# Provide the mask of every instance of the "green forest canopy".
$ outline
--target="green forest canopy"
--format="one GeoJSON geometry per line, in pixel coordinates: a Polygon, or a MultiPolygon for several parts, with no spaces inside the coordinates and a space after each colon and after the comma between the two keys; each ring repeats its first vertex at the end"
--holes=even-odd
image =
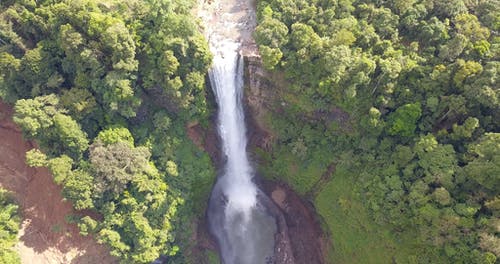
{"type": "Polygon", "coordinates": [[[16,205],[8,192],[2,188],[0,188],[0,263],[16,264],[21,263],[20,258],[17,252],[13,248],[17,241],[17,235],[19,228],[20,223],[20,219],[18,215],[18,205],[16,205]]]}
{"type": "Polygon", "coordinates": [[[214,173],[208,156],[196,148],[186,137],[185,126],[187,122],[206,122],[209,111],[205,99],[205,76],[212,59],[207,44],[190,12],[194,2],[189,0],[107,1],[82,0],[68,1],[0,1],[0,97],[15,105],[14,121],[21,127],[26,138],[36,140],[41,146],[26,153],[28,165],[49,167],[56,183],[61,185],[64,197],[72,201],[77,210],[89,209],[99,212],[103,219],[96,219],[86,216],[77,221],[83,235],[94,234],[99,242],[109,245],[112,255],[119,257],[125,263],[149,263],[163,254],[169,256],[172,262],[186,263],[179,251],[187,248],[194,218],[202,214],[200,202],[193,199],[196,195],[207,197],[214,173]]]}
{"type": "MultiPolygon", "coordinates": [[[[463,1],[421,0],[402,1],[300,0],[259,0],[258,5],[258,25],[255,35],[265,68],[285,75],[286,83],[276,84],[269,120],[277,138],[270,152],[262,155],[262,169],[267,177],[286,181],[302,194],[310,194],[330,229],[338,225],[339,213],[330,208],[367,210],[363,221],[389,228],[397,239],[411,237],[414,248],[389,260],[401,263],[495,263],[500,256],[500,89],[498,83],[500,68],[500,3],[496,0],[463,1]],[[337,166],[336,178],[321,189],[313,190],[322,173],[333,161],[337,166]],[[341,190],[331,183],[343,183],[348,187],[341,190]],[[350,199],[337,198],[341,191],[350,199]]],[[[93,209],[103,216],[102,220],[86,216],[77,221],[82,234],[93,234],[125,263],[148,263],[162,254],[171,256],[171,263],[189,263],[187,249],[193,219],[201,216],[214,174],[209,158],[187,139],[184,126],[189,122],[208,123],[205,77],[211,58],[207,45],[190,13],[194,0],[103,1],[88,0],[46,1],[14,0],[0,2],[0,97],[15,105],[14,121],[21,127],[26,138],[36,140],[42,150],[30,150],[26,156],[30,166],[47,166],[77,210],[93,209]]],[[[337,262],[349,262],[337,252],[329,256],[337,262]]],[[[366,263],[370,256],[359,253],[353,260],[366,263]]],[[[391,255],[379,254],[375,262],[386,262],[391,255]]]]}
{"type": "Polygon", "coordinates": [[[384,263],[395,260],[399,263],[494,263],[500,256],[500,87],[498,83],[500,76],[500,2],[496,0],[467,1],[417,0],[403,1],[351,0],[259,0],[258,5],[258,24],[255,35],[265,68],[284,74],[287,83],[278,83],[269,119],[277,138],[272,152],[261,155],[264,161],[264,174],[274,178],[285,178],[300,192],[318,194],[316,205],[330,227],[338,226],[339,217],[330,208],[347,208],[359,200],[382,229],[387,225],[398,241],[411,236],[413,246],[410,255],[391,259],[392,253],[375,259],[351,249],[353,260],[341,258],[343,248],[349,241],[337,241],[334,236],[345,231],[332,229],[334,244],[332,262],[341,263],[374,261],[384,263]],[[320,190],[312,190],[322,173],[315,173],[311,165],[319,162],[325,172],[328,163],[333,162],[340,172],[333,175],[335,182],[351,182],[351,200],[333,199],[337,194],[329,189],[340,190],[333,185],[327,185],[320,190]]]}

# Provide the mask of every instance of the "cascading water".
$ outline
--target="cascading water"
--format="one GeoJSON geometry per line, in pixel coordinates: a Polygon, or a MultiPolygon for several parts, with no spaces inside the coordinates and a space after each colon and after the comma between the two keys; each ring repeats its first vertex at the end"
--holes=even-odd
{"type": "Polygon", "coordinates": [[[213,65],[210,74],[211,85],[219,107],[218,127],[226,160],[225,167],[212,192],[208,210],[208,215],[211,231],[216,236],[219,246],[223,263],[228,264],[258,264],[271,263],[274,253],[274,235],[276,231],[276,224],[274,218],[267,214],[265,207],[259,202],[259,198],[264,196],[258,189],[252,181],[253,173],[247,157],[246,148],[247,143],[243,109],[241,101],[243,90],[243,58],[238,54],[239,44],[232,41],[224,41],[212,47],[214,58],[213,65]]]}
{"type": "Polygon", "coordinates": [[[223,179],[225,182],[225,193],[228,199],[227,207],[233,210],[240,210],[244,212],[245,216],[248,216],[248,211],[256,204],[256,187],[251,181],[251,168],[248,163],[248,159],[246,153],[246,135],[243,112],[241,103],[243,80],[243,64],[236,51],[237,47],[237,43],[225,43],[222,47],[223,51],[215,56],[213,63],[213,67],[210,73],[211,84],[219,106],[219,133],[222,139],[224,153],[227,157],[226,171],[223,179]]]}

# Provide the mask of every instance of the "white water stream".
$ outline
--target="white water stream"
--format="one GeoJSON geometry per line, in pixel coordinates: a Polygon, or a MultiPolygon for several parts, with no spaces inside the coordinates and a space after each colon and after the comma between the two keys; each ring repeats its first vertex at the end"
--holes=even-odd
{"type": "Polygon", "coordinates": [[[258,198],[263,195],[252,181],[253,172],[248,159],[246,150],[247,140],[242,103],[243,87],[243,59],[239,54],[239,44],[230,40],[226,40],[211,46],[214,56],[213,65],[210,74],[211,85],[219,107],[218,128],[226,161],[224,169],[213,190],[209,207],[208,214],[211,232],[216,236],[219,246],[223,263],[228,264],[258,264],[271,263],[274,252],[274,235],[276,231],[276,224],[274,218],[268,215],[265,208],[260,203],[258,198]]]}
{"type": "Polygon", "coordinates": [[[243,110],[241,103],[243,82],[243,59],[238,56],[237,50],[238,46],[236,43],[229,42],[221,45],[219,53],[215,55],[210,75],[211,84],[219,106],[219,134],[222,140],[223,149],[224,153],[227,157],[227,161],[224,178],[223,177],[225,188],[224,192],[228,198],[227,211],[238,210],[243,212],[247,218],[249,211],[256,203],[256,186],[252,183],[251,178],[252,173],[248,160],[246,150],[246,131],[243,110]]]}
{"type": "Polygon", "coordinates": [[[222,143],[224,166],[212,191],[207,214],[211,233],[216,237],[222,262],[226,264],[258,264],[273,263],[274,249],[274,237],[277,229],[275,219],[267,213],[267,208],[262,204],[269,204],[270,200],[256,187],[252,180],[254,174],[247,156],[246,148],[247,143],[244,112],[242,104],[244,63],[240,53],[250,54],[254,52],[252,34],[256,21],[254,8],[255,4],[254,0],[199,0],[199,16],[204,22],[204,31],[214,57],[210,74],[211,85],[219,108],[218,115],[218,129],[222,143]]]}

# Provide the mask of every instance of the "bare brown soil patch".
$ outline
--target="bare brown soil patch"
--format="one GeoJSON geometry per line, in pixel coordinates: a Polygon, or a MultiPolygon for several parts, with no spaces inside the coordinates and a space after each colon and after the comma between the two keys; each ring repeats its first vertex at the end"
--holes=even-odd
{"type": "Polygon", "coordinates": [[[0,101],[0,185],[13,193],[14,197],[20,205],[20,212],[23,220],[18,243],[16,247],[20,254],[22,263],[29,264],[66,264],[117,263],[116,259],[110,256],[108,251],[104,246],[97,244],[94,238],[81,236],[76,225],[67,223],[67,216],[78,214],[72,207],[71,203],[64,200],[61,194],[61,188],[54,183],[51,175],[46,168],[30,168],[25,163],[25,152],[35,147],[34,143],[23,140],[21,131],[11,120],[13,111],[11,107],[0,101]]]}

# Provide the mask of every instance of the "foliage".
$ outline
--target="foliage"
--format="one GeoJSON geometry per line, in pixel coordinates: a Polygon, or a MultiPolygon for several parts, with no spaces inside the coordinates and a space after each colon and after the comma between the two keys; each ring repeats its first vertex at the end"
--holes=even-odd
{"type": "Polygon", "coordinates": [[[301,193],[316,195],[315,204],[332,234],[334,245],[330,255],[333,262],[460,263],[495,263],[498,256],[495,244],[498,240],[498,230],[493,229],[498,217],[498,144],[497,135],[500,130],[499,79],[499,58],[498,18],[500,13],[493,1],[351,1],[259,0],[257,7],[258,24],[255,35],[265,66],[276,74],[284,73],[285,79],[272,79],[275,89],[273,98],[266,98],[268,126],[274,130],[275,142],[270,153],[260,152],[262,171],[272,178],[285,180],[301,193]],[[332,162],[344,169],[325,182],[324,174],[332,162]],[[380,244],[394,245],[397,240],[398,250],[383,247],[372,251],[383,252],[381,257],[370,251],[380,244]],[[363,233],[368,233],[381,240],[374,244],[363,233]],[[366,212],[371,217],[362,217],[360,212],[366,212]],[[352,248],[367,249],[352,253],[352,248]]]}
{"type": "Polygon", "coordinates": [[[109,191],[112,193],[120,193],[125,189],[127,184],[135,177],[144,177],[144,174],[152,173],[153,175],[158,173],[148,166],[148,161],[150,157],[149,151],[144,147],[139,147],[137,148],[128,146],[126,143],[120,142],[104,145],[99,139],[90,146],[89,156],[91,165],[96,182],[95,191],[99,193],[103,193],[109,191]]]}
{"type": "Polygon", "coordinates": [[[14,121],[19,125],[27,138],[36,140],[40,148],[28,151],[26,155],[28,165],[48,167],[54,177],[54,181],[62,186],[62,193],[79,210],[92,210],[102,215],[103,221],[84,216],[79,222],[81,234],[94,234],[99,242],[107,244],[113,254],[126,263],[150,263],[162,254],[168,256],[176,255],[183,263],[183,256],[178,251],[187,247],[193,219],[201,215],[203,208],[198,201],[207,199],[210,187],[215,175],[208,157],[195,148],[186,136],[185,125],[189,122],[205,123],[210,112],[205,101],[205,76],[211,61],[211,55],[196,20],[191,16],[192,0],[105,1],[84,0],[78,1],[0,1],[0,97],[15,105],[14,121]]]}
{"type": "Polygon", "coordinates": [[[411,136],[414,134],[416,127],[416,123],[421,115],[421,108],[419,104],[407,104],[400,107],[392,114],[388,116],[389,122],[389,127],[388,131],[390,135],[411,136]]]}
{"type": "MultiPolygon", "coordinates": [[[[363,197],[356,194],[362,182],[360,177],[349,172],[348,167],[338,167],[330,182],[325,186],[323,191],[316,197],[315,201],[318,211],[322,216],[327,225],[326,228],[333,240],[335,246],[335,250],[331,251],[328,256],[327,263],[362,263],[368,260],[372,263],[386,263],[396,260],[400,263],[411,263],[412,259],[430,259],[425,247],[414,242],[411,237],[402,237],[396,240],[393,233],[387,232],[388,226],[375,223],[371,218],[369,210],[363,204],[363,197]]],[[[443,263],[440,259],[432,258],[432,263],[443,263]]]]}
{"type": "Polygon", "coordinates": [[[10,263],[14,264],[17,263],[21,263],[18,253],[14,250],[14,246],[17,241],[17,235],[19,228],[20,223],[20,219],[18,215],[18,207],[13,201],[6,190],[0,188],[0,263],[10,263]]]}
{"type": "Polygon", "coordinates": [[[497,195],[500,191],[500,139],[500,133],[486,133],[483,137],[479,139],[477,143],[470,145],[469,150],[470,154],[474,155],[472,159],[464,168],[466,175],[488,190],[497,195]]]}

